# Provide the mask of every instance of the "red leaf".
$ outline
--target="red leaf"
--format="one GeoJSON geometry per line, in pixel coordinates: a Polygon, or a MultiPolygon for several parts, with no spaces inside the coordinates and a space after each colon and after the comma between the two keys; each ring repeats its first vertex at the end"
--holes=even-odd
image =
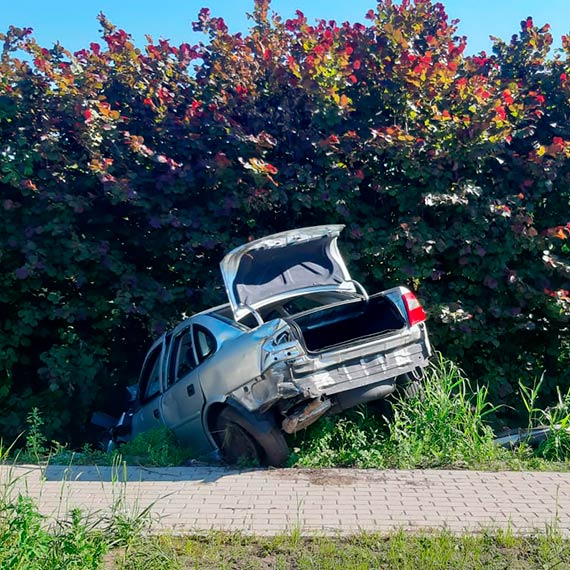
{"type": "Polygon", "coordinates": [[[504,104],[509,105],[513,104],[514,101],[511,93],[509,89],[507,89],[503,91],[502,96],[504,104]]]}

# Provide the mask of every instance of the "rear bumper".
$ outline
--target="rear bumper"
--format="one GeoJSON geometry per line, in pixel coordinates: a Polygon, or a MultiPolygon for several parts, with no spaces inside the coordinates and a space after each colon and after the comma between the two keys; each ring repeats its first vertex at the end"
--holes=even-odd
{"type": "Polygon", "coordinates": [[[307,397],[318,397],[324,395],[331,395],[373,384],[405,374],[427,365],[431,350],[425,322],[390,336],[365,343],[361,341],[354,345],[315,355],[306,355],[295,362],[291,369],[293,381],[307,397]]]}

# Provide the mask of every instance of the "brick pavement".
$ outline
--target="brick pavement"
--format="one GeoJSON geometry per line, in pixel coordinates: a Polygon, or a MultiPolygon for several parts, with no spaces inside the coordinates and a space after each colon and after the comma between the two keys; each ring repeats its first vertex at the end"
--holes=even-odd
{"type": "Polygon", "coordinates": [[[49,516],[61,515],[73,507],[100,514],[109,510],[114,502],[121,501],[121,505],[132,512],[150,507],[153,531],[170,531],[176,534],[216,529],[268,535],[297,529],[304,533],[351,533],[360,530],[386,532],[399,529],[412,530],[443,528],[456,532],[511,528],[515,533],[542,532],[553,525],[570,538],[570,473],[516,472],[487,472],[432,470],[395,471],[343,469],[310,470],[302,469],[250,470],[237,471],[216,467],[144,468],[128,467],[128,473],[110,468],[49,466],[44,469],[34,466],[0,466],[0,485],[5,486],[10,480],[9,492],[16,493],[24,491],[36,498],[43,513],[49,516]]]}

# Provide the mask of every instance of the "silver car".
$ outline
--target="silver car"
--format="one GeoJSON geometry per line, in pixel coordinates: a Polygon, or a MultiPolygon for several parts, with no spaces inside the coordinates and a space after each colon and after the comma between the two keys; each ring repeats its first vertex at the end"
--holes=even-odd
{"type": "Polygon", "coordinates": [[[229,303],[195,314],[155,341],[147,354],[133,400],[112,431],[115,442],[125,441],[156,426],[165,425],[198,456],[219,450],[226,462],[233,463],[245,458],[262,464],[281,465],[289,454],[285,436],[302,430],[322,416],[389,396],[399,386],[418,382],[431,352],[425,321],[425,313],[414,294],[402,286],[369,296],[361,285],[351,277],[336,244],[342,225],[326,225],[286,231],[248,243],[229,252],[220,263],[229,303]]]}

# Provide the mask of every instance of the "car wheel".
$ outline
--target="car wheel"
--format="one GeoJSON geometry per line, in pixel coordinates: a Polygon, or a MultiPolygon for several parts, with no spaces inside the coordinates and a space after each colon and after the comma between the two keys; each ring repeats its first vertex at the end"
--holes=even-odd
{"type": "Polygon", "coordinates": [[[417,378],[411,374],[404,374],[396,378],[396,389],[395,396],[404,399],[422,399],[423,391],[423,385],[421,380],[421,376],[417,378]]]}
{"type": "Polygon", "coordinates": [[[266,416],[260,419],[252,415],[247,417],[231,407],[225,407],[218,416],[215,425],[216,429],[215,438],[225,461],[230,464],[243,463],[255,463],[262,465],[280,466],[285,462],[289,451],[282,432],[278,429],[272,418],[266,416]]]}

